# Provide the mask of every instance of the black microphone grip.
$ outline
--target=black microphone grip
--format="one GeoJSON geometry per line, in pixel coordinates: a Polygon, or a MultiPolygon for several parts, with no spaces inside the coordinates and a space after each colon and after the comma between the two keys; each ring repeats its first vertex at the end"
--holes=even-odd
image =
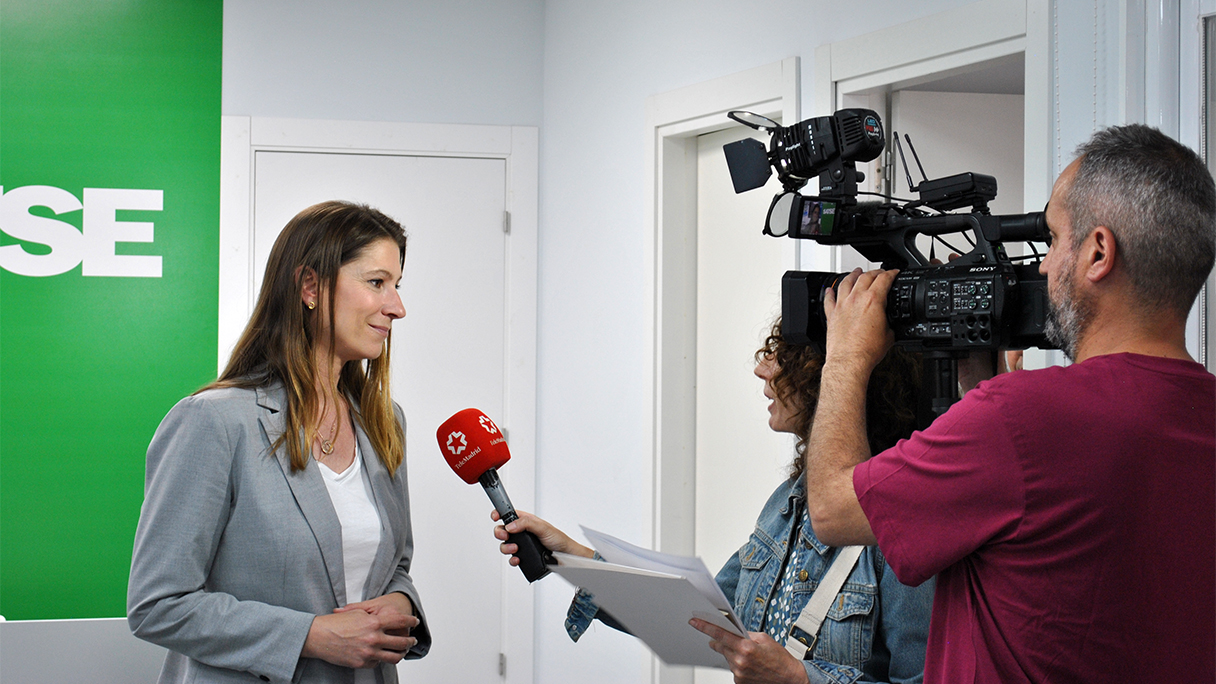
{"type": "MultiPolygon", "coordinates": [[[[508,543],[516,544],[518,550],[513,555],[520,560],[520,569],[530,583],[541,579],[550,572],[547,566],[556,562],[551,552],[542,544],[537,536],[529,531],[509,533],[508,543]]],[[[489,469],[478,479],[494,504],[500,516],[500,520],[505,526],[519,517],[508,498],[495,469],[489,469]]]]}
{"type": "Polygon", "coordinates": [[[551,553],[540,541],[536,535],[528,531],[509,534],[508,542],[517,545],[517,551],[513,555],[521,560],[519,567],[529,582],[535,582],[550,573],[548,565],[556,562],[551,553]]]}

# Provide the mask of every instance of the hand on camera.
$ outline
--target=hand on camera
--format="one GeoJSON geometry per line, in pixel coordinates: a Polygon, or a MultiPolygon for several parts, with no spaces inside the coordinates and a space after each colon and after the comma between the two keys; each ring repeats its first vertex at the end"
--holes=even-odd
{"type": "Polygon", "coordinates": [[[827,326],[825,363],[844,363],[854,366],[856,370],[868,373],[880,362],[894,342],[894,334],[887,323],[886,312],[886,299],[898,270],[876,270],[863,273],[859,267],[847,275],[835,291],[828,289],[824,298],[824,309],[827,326]]]}

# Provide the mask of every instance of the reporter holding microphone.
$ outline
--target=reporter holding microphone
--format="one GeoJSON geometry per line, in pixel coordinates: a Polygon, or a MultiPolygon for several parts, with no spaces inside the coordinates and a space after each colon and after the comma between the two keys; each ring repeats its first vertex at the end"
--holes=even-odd
{"type": "Polygon", "coordinates": [[[407,237],[399,224],[373,208],[342,202],[327,202],[305,209],[286,225],[272,249],[254,313],[219,379],[178,403],[162,421],[148,449],[145,498],[136,534],[128,592],[128,621],[136,636],[169,649],[159,682],[271,682],[396,683],[396,662],[425,655],[432,639],[410,573],[413,545],[404,457],[404,418],[388,392],[391,323],[406,315],[396,288],[401,278],[407,237]]]}
{"type": "MultiPolygon", "coordinates": [[[[822,354],[809,347],[786,344],[777,322],[757,355],[755,374],[765,382],[764,395],[770,399],[770,429],[800,435],[789,478],[778,485],[757,519],[755,532],[715,577],[749,632],[746,639],[694,618],[692,625],[711,637],[710,647],[725,657],[738,684],[873,682],[921,682],[933,592],[933,581],[912,589],[899,583],[876,546],[836,549],[820,543],[807,519],[806,488],[803,466],[806,441],[818,397],[822,354]],[[816,602],[828,604],[820,627],[803,630],[816,602]],[[839,585],[812,599],[817,586],[830,586],[833,573],[841,577],[839,585]]],[[[921,370],[919,360],[896,349],[875,370],[868,390],[867,433],[873,446],[891,445],[913,431],[921,370]]],[[[502,552],[518,565],[516,535],[531,532],[547,550],[594,558],[595,553],[543,519],[521,511],[518,518],[493,530],[502,552]]],[[[576,642],[594,619],[628,632],[597,606],[589,593],[579,590],[568,612],[564,627],[576,642]]],[[[498,510],[490,515],[498,522],[498,510]]]]}

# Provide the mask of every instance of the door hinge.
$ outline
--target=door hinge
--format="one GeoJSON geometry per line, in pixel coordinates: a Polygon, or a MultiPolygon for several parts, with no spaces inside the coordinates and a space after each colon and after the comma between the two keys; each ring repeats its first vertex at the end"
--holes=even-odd
{"type": "Polygon", "coordinates": [[[511,216],[509,211],[504,211],[503,228],[504,233],[509,235],[511,231],[511,216]]]}
{"type": "Polygon", "coordinates": [[[504,653],[499,653],[499,676],[505,678],[506,674],[506,656],[504,653]]]}

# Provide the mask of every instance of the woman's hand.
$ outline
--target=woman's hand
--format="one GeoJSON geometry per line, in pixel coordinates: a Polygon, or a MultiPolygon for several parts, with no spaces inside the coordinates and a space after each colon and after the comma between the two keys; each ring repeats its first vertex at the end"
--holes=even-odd
{"type": "Polygon", "coordinates": [[[300,656],[321,659],[339,666],[358,668],[372,667],[382,662],[397,663],[403,658],[404,653],[416,644],[416,638],[396,635],[389,632],[411,628],[417,624],[417,619],[411,616],[397,615],[390,617],[384,617],[359,610],[350,610],[315,617],[311,626],[300,656]]]}
{"type": "Polygon", "coordinates": [[[1020,350],[1008,350],[1004,355],[1007,368],[1006,370],[1010,372],[1023,369],[1024,355],[1024,351],[1020,350]]]}
{"type": "Polygon", "coordinates": [[[735,635],[711,623],[695,618],[689,621],[691,626],[711,637],[710,648],[724,656],[734,676],[734,684],[809,684],[809,678],[803,665],[798,661],[782,646],[765,633],[749,632],[746,638],[735,635]]]}
{"type": "Polygon", "coordinates": [[[987,380],[998,374],[1022,370],[1024,353],[1020,350],[999,350],[994,354],[990,354],[985,351],[972,352],[968,356],[958,360],[958,382],[963,394],[971,390],[982,381],[987,380]],[[994,372],[993,365],[994,357],[997,366],[994,372]]]}
{"type": "Polygon", "coordinates": [[[338,608],[330,615],[317,616],[312,623],[301,656],[321,659],[340,666],[355,668],[373,667],[382,662],[397,663],[418,641],[408,634],[420,622],[413,614],[412,602],[403,594],[395,592],[384,596],[338,608]]]}
{"type": "MultiPolygon", "coordinates": [[[[494,528],[494,535],[500,542],[500,552],[511,557],[509,561],[512,566],[519,566],[520,560],[512,554],[518,553],[518,546],[507,541],[510,534],[529,531],[536,535],[544,547],[553,552],[558,552],[590,558],[594,556],[593,550],[576,542],[562,531],[539,517],[517,509],[518,519],[505,526],[499,525],[494,528]]],[[[496,510],[491,512],[491,519],[497,522],[501,518],[496,510]]]]}
{"type": "Polygon", "coordinates": [[[412,624],[405,628],[388,630],[387,633],[398,636],[409,636],[411,629],[419,624],[419,619],[414,616],[412,602],[404,593],[394,592],[376,598],[361,602],[351,604],[335,609],[335,612],[342,612],[352,610],[363,610],[371,614],[389,618],[399,615],[412,617],[412,624]]]}

